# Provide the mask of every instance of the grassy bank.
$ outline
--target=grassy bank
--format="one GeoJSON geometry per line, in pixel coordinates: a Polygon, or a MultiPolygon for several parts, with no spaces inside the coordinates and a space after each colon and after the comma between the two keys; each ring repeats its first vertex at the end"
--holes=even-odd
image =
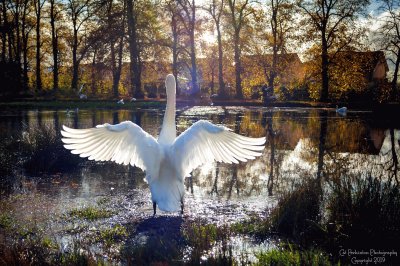
{"type": "MultiPolygon", "coordinates": [[[[304,265],[311,265],[313,261],[321,259],[307,255],[308,251],[314,254],[313,250],[321,251],[325,254],[330,254],[329,259],[330,263],[351,264],[354,259],[369,259],[373,260],[382,259],[390,265],[397,265],[400,261],[399,251],[397,242],[400,237],[400,187],[394,180],[389,181],[381,178],[354,176],[347,176],[339,179],[327,178],[323,186],[315,179],[308,179],[293,190],[282,195],[277,205],[272,209],[268,218],[262,218],[256,217],[244,222],[235,223],[231,229],[242,234],[251,234],[261,239],[270,238],[273,234],[293,244],[281,247],[284,253],[267,252],[259,258],[270,263],[270,259],[281,260],[286,252],[286,259],[300,261],[303,255],[310,261],[304,265]],[[398,252],[388,256],[371,255],[371,250],[386,252],[398,252]],[[363,255],[345,253],[349,250],[364,251],[368,253],[363,255]],[[306,253],[296,254],[299,250],[306,253]],[[298,246],[294,250],[293,246],[298,246]]],[[[323,257],[322,261],[327,261],[323,257]]]]}

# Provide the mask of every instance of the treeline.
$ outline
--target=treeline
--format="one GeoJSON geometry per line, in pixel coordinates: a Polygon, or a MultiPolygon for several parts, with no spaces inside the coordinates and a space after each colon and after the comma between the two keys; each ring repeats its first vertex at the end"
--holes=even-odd
{"type": "Polygon", "coordinates": [[[309,98],[324,101],[341,98],[349,91],[356,90],[351,84],[339,85],[332,81],[338,60],[334,58],[343,52],[373,50],[385,50],[388,58],[393,61],[395,68],[389,88],[380,100],[396,99],[397,93],[397,76],[400,63],[400,36],[396,29],[399,25],[399,1],[385,0],[380,1],[382,13],[387,14],[382,21],[373,41],[374,47],[367,38],[369,28],[360,22],[367,18],[368,0],[333,1],[329,0],[269,0],[265,1],[239,0],[150,0],[0,0],[0,14],[1,46],[0,65],[1,97],[49,96],[56,97],[75,97],[84,93],[93,97],[118,98],[121,94],[143,99],[148,86],[159,87],[166,73],[171,72],[178,78],[179,86],[178,93],[199,93],[201,89],[217,94],[221,98],[233,97],[240,99],[251,97],[256,87],[267,100],[266,86],[275,92],[283,87],[294,95],[293,89],[306,90],[309,98]],[[298,51],[301,47],[304,51],[308,71],[304,78],[292,80],[289,84],[284,83],[286,66],[279,57],[298,51]],[[264,58],[267,54],[269,59],[260,63],[261,69],[250,58],[264,58]]]}

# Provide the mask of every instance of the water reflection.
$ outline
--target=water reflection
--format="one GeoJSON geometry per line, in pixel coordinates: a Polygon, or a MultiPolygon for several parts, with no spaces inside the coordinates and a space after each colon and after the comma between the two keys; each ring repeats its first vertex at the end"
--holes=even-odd
{"type": "MultiPolygon", "coordinates": [[[[250,203],[253,210],[262,210],[268,203],[268,198],[276,194],[305,177],[314,177],[319,179],[326,174],[335,173],[339,175],[349,173],[372,174],[384,178],[398,180],[400,131],[394,126],[382,128],[371,113],[350,113],[345,117],[339,117],[333,109],[298,109],[211,107],[194,107],[177,109],[177,126],[179,134],[199,119],[207,119],[216,124],[224,124],[240,134],[256,137],[267,135],[266,147],[262,156],[250,162],[231,165],[220,163],[205,165],[193,171],[192,178],[186,180],[187,192],[192,195],[190,200],[197,203],[205,199],[231,201],[242,204],[250,203]]],[[[39,181],[28,176],[23,171],[13,171],[13,177],[18,173],[19,178],[12,178],[18,185],[2,186],[2,194],[17,191],[24,193],[31,190],[40,190],[49,195],[62,194],[64,199],[77,197],[86,198],[109,194],[115,191],[125,192],[134,189],[146,189],[146,184],[142,181],[143,173],[135,168],[103,163],[88,162],[83,160],[77,173],[52,175],[52,179],[45,179],[46,173],[39,176],[39,181]]],[[[72,127],[85,128],[104,123],[116,123],[126,120],[130,120],[138,124],[145,130],[154,136],[158,135],[161,126],[163,110],[157,109],[138,109],[134,110],[77,110],[71,112],[57,110],[0,111],[0,134],[3,143],[21,139],[35,128],[47,125],[60,139],[59,130],[63,124],[72,127]]],[[[2,173],[2,184],[7,179],[2,173]]]]}

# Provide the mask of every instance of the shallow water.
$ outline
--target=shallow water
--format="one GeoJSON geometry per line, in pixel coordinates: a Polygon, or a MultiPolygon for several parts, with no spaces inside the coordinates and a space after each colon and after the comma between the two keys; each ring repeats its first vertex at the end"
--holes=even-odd
{"type": "MultiPolygon", "coordinates": [[[[203,166],[193,171],[192,176],[185,181],[187,192],[185,202],[185,213],[183,217],[158,211],[159,217],[152,218],[152,206],[147,185],[143,180],[144,174],[139,168],[81,160],[73,171],[60,170],[55,172],[27,171],[21,167],[1,177],[0,196],[2,200],[1,210],[12,214],[19,223],[31,223],[48,231],[64,251],[70,249],[74,239],[82,239],[97,235],[103,229],[119,224],[132,228],[126,241],[113,251],[104,252],[105,247],[100,244],[89,243],[90,251],[110,261],[121,250],[133,250],[144,245],[154,238],[154,243],[160,240],[158,230],[172,224],[172,229],[162,231],[169,237],[177,232],[185,220],[201,219],[207,223],[219,225],[234,223],[252,215],[267,216],[269,208],[273,206],[281,193],[291,188],[303,178],[316,177],[323,172],[336,170],[365,176],[369,174],[389,178],[395,174],[397,167],[391,167],[396,156],[400,156],[400,128],[388,118],[376,117],[370,112],[349,111],[346,116],[340,116],[332,109],[219,107],[182,107],[177,110],[177,123],[178,135],[199,119],[205,119],[217,124],[222,124],[243,135],[254,137],[267,136],[267,142],[263,155],[255,160],[237,165],[215,163],[203,166]],[[68,217],[70,210],[91,206],[114,211],[109,218],[90,221],[68,217]],[[345,169],[338,169],[337,159],[345,161],[345,169]]],[[[114,124],[129,119],[154,136],[159,134],[164,109],[135,109],[124,110],[0,110],[0,136],[3,142],[22,139],[36,128],[47,127],[60,139],[59,131],[62,125],[78,128],[92,127],[104,123],[114,124]]],[[[259,243],[243,238],[232,238],[229,245],[239,257],[249,251],[248,261],[254,260],[253,251],[274,246],[273,241],[259,243]]],[[[174,243],[178,250],[170,259],[183,261],[189,247],[178,239],[174,243]]],[[[215,255],[219,242],[214,247],[204,252],[204,260],[215,255]]],[[[127,252],[129,258],[136,257],[136,253],[127,252]]]]}

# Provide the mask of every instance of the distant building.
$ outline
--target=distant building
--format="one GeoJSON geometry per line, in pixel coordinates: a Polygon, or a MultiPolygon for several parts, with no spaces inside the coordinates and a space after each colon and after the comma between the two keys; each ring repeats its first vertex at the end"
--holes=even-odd
{"type": "Polygon", "coordinates": [[[364,74],[364,78],[369,82],[380,81],[387,79],[387,73],[389,70],[385,55],[383,51],[374,51],[360,52],[350,51],[348,52],[341,52],[336,55],[332,60],[333,65],[340,65],[342,70],[345,71],[349,70],[347,67],[351,65],[359,67],[361,72],[364,74]]]}
{"type": "MultiPolygon", "coordinates": [[[[300,80],[304,78],[304,71],[303,64],[299,57],[297,53],[287,53],[283,54],[277,54],[277,74],[276,78],[281,86],[288,86],[295,81],[300,80]]],[[[242,55],[242,66],[245,70],[243,74],[243,78],[247,78],[251,79],[257,74],[262,74],[263,78],[264,84],[268,82],[269,73],[272,67],[273,59],[273,54],[265,54],[261,55],[242,55]]]]}
{"type": "MultiPolygon", "coordinates": [[[[262,87],[267,85],[273,62],[273,54],[264,54],[262,55],[242,55],[242,66],[244,70],[242,76],[243,81],[245,86],[252,88],[252,98],[258,98],[262,87]]],[[[304,79],[304,66],[297,53],[287,53],[285,54],[278,54],[277,58],[276,75],[274,81],[274,88],[290,88],[295,87],[298,83],[304,79]]]]}
{"type": "MultiPolygon", "coordinates": [[[[381,101],[380,97],[386,93],[382,91],[387,89],[388,82],[387,79],[388,65],[383,51],[367,51],[363,52],[353,51],[344,51],[330,55],[329,68],[329,98],[334,100],[349,101],[381,101]]],[[[315,56],[315,58],[309,61],[304,64],[306,74],[304,82],[305,86],[313,93],[311,97],[315,99],[319,98],[318,93],[321,87],[321,60],[320,56],[315,56]]]]}

